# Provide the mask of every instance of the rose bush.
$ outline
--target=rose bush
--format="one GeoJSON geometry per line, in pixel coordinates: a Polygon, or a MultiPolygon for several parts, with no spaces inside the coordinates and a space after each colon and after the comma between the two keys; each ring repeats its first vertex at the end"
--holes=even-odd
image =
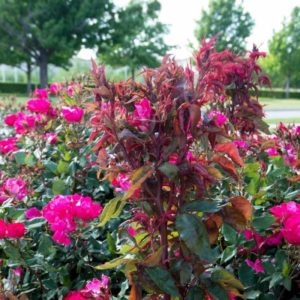
{"type": "Polygon", "coordinates": [[[32,299],[57,299],[65,297],[69,299],[78,299],[82,290],[84,299],[95,298],[89,291],[90,282],[96,286],[97,280],[102,282],[103,293],[99,291],[98,299],[109,299],[110,289],[117,296],[121,290],[120,298],[124,294],[126,283],[123,276],[118,272],[105,272],[111,279],[107,281],[104,273],[96,270],[93,266],[115,256],[115,249],[112,243],[115,229],[120,221],[110,224],[109,231],[98,228],[98,217],[101,213],[103,202],[112,195],[112,189],[106,181],[99,182],[97,158],[87,142],[89,134],[84,118],[88,119],[88,113],[83,110],[88,95],[78,83],[72,83],[73,95],[69,96],[71,88],[60,84],[59,89],[39,90],[35,91],[33,99],[29,99],[25,106],[1,111],[3,125],[0,134],[0,162],[1,166],[0,177],[0,248],[1,270],[0,295],[8,297],[20,297],[32,299]],[[55,99],[51,94],[55,90],[55,99]]]}
{"type": "Polygon", "coordinates": [[[217,52],[212,41],[203,43],[201,48],[195,55],[195,68],[179,66],[172,57],[166,57],[158,69],[145,69],[143,82],[128,81],[112,83],[106,80],[104,67],[93,64],[90,76],[69,84],[53,84],[46,90],[36,90],[27,103],[18,110],[2,111],[3,129],[0,133],[0,222],[1,296],[31,299],[189,299],[261,299],[295,299],[299,296],[300,268],[299,263],[300,127],[281,124],[272,135],[263,119],[264,111],[257,98],[257,87],[270,83],[256,61],[265,54],[256,49],[240,57],[228,51],[217,52]]]}

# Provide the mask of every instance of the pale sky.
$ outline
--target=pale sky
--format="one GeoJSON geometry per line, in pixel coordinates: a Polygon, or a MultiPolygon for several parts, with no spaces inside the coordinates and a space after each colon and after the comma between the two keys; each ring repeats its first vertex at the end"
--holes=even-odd
{"type": "MultiPolygon", "coordinates": [[[[162,7],[160,14],[160,21],[169,25],[169,34],[167,35],[165,40],[167,44],[177,46],[177,48],[170,51],[179,59],[184,59],[191,56],[191,50],[188,46],[189,42],[195,43],[194,32],[196,25],[196,20],[199,19],[202,9],[206,9],[208,6],[209,0],[160,0],[162,7]]],[[[255,22],[255,24],[250,37],[247,39],[247,44],[250,51],[254,42],[261,50],[267,51],[268,41],[271,37],[274,30],[276,31],[280,29],[284,18],[289,18],[292,10],[295,6],[300,6],[300,0],[244,0],[243,3],[245,8],[251,15],[255,22]]],[[[80,57],[88,59],[96,54],[90,50],[82,50],[79,55],[80,57]]],[[[121,6],[127,4],[130,0],[115,0],[115,3],[121,6]]]]}

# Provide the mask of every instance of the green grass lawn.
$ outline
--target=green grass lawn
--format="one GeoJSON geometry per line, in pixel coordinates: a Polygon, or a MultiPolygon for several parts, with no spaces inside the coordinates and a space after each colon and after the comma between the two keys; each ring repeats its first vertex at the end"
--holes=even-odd
{"type": "Polygon", "coordinates": [[[265,119],[265,120],[269,125],[280,124],[278,123],[282,122],[286,124],[291,124],[295,123],[296,124],[300,124],[300,117],[296,118],[289,118],[273,119],[274,118],[270,119],[265,119]]]}
{"type": "Polygon", "coordinates": [[[300,109],[300,99],[277,99],[263,98],[259,98],[260,103],[265,105],[265,108],[268,109],[280,110],[284,109],[287,110],[292,109],[290,110],[296,109],[300,109]]]}

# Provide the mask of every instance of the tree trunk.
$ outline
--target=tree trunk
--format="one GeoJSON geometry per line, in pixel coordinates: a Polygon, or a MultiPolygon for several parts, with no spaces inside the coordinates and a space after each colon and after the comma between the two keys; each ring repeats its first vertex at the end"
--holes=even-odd
{"type": "Polygon", "coordinates": [[[290,76],[288,76],[286,81],[285,88],[285,98],[289,98],[290,88],[290,76]]]}
{"type": "Polygon", "coordinates": [[[135,68],[132,67],[131,70],[131,79],[134,80],[135,78],[135,68]]]}
{"type": "Polygon", "coordinates": [[[48,58],[46,54],[41,54],[40,61],[39,59],[40,76],[40,84],[41,88],[46,88],[48,84],[48,58]]]}
{"type": "Polygon", "coordinates": [[[32,91],[31,80],[31,74],[32,70],[31,66],[32,67],[30,62],[27,62],[26,76],[27,78],[27,91],[28,95],[31,95],[32,91]]]}

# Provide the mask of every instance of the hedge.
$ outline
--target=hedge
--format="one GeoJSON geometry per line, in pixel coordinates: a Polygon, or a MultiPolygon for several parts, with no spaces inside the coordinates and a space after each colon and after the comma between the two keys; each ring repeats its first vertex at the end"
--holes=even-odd
{"type": "MultiPolygon", "coordinates": [[[[286,97],[285,90],[283,89],[274,89],[268,90],[264,89],[266,90],[260,90],[259,93],[259,97],[264,97],[277,99],[281,99],[286,97]]],[[[297,90],[291,89],[289,93],[289,98],[300,99],[300,90],[297,90]]]]}
{"type": "MultiPolygon", "coordinates": [[[[0,93],[5,94],[27,94],[27,84],[25,83],[6,83],[1,82],[0,85],[0,93]]],[[[37,86],[37,84],[32,84],[32,90],[36,88],[37,86]]]]}
{"type": "MultiPolygon", "coordinates": [[[[3,94],[27,94],[27,84],[25,83],[6,83],[0,82],[0,93],[3,94]]],[[[265,97],[269,98],[280,99],[285,98],[285,90],[283,89],[279,89],[275,88],[273,89],[261,89],[259,92],[259,97],[265,97]]],[[[289,94],[289,98],[300,99],[300,90],[291,89],[289,94]]],[[[34,90],[38,85],[36,84],[32,84],[32,90],[34,90]]]]}

